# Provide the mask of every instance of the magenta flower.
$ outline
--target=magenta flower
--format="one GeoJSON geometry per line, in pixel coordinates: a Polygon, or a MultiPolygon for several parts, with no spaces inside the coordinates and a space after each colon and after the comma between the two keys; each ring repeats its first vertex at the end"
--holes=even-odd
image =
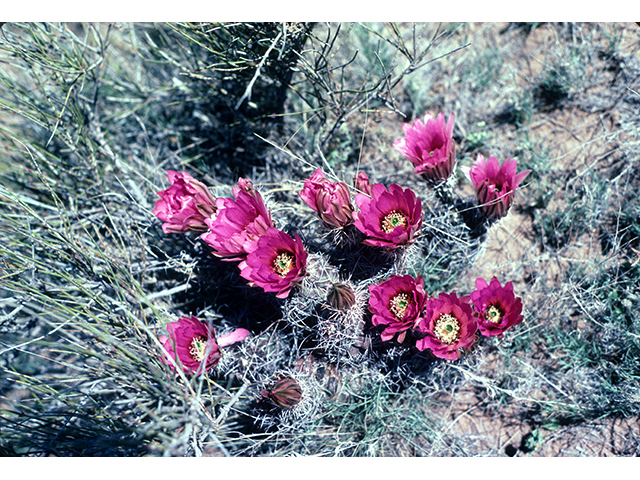
{"type": "Polygon", "coordinates": [[[371,246],[378,246],[392,249],[402,245],[406,245],[412,242],[415,235],[421,227],[422,219],[421,200],[409,189],[403,189],[396,184],[392,184],[388,189],[382,184],[374,184],[371,189],[371,196],[360,193],[355,195],[355,202],[361,212],[354,212],[354,220],[356,228],[369,237],[362,242],[371,246]]]}
{"type": "Polygon", "coordinates": [[[387,325],[381,336],[382,341],[389,341],[398,333],[397,342],[402,343],[405,339],[408,330],[414,326],[422,314],[426,299],[426,294],[424,290],[424,281],[422,277],[415,278],[410,275],[401,276],[393,275],[388,279],[379,284],[369,286],[370,297],[369,302],[369,309],[373,314],[372,321],[373,325],[387,325]]]}
{"type": "Polygon", "coordinates": [[[512,282],[506,282],[503,288],[497,278],[494,276],[489,284],[483,279],[479,277],[476,281],[476,290],[470,294],[470,298],[478,315],[478,326],[481,334],[488,337],[495,336],[502,336],[505,330],[522,322],[524,318],[522,314],[522,302],[520,298],[515,296],[512,282]]]}
{"type": "Polygon", "coordinates": [[[258,191],[254,189],[248,180],[240,178],[237,185],[232,188],[234,198],[218,198],[216,202],[218,212],[217,217],[205,220],[209,230],[200,237],[212,247],[214,255],[230,261],[239,261],[245,258],[247,254],[255,248],[258,238],[265,233],[268,228],[272,227],[272,219],[258,191]]]}
{"type": "Polygon", "coordinates": [[[426,337],[416,342],[416,347],[422,351],[429,348],[435,356],[444,359],[455,360],[460,357],[460,348],[468,348],[473,344],[478,326],[470,305],[463,299],[459,299],[455,293],[448,294],[442,293],[436,298],[432,298],[426,301],[424,318],[416,326],[418,331],[425,333],[426,337]]]}
{"type": "Polygon", "coordinates": [[[487,162],[479,153],[475,166],[468,170],[468,176],[475,186],[479,203],[482,207],[485,214],[488,218],[498,219],[506,215],[512,202],[515,191],[531,171],[527,170],[517,173],[517,161],[508,157],[500,166],[496,157],[491,156],[487,162]]]}
{"type": "Polygon", "coordinates": [[[217,365],[222,355],[221,348],[243,340],[249,335],[249,331],[242,328],[237,329],[232,332],[217,339],[213,328],[210,324],[202,322],[195,317],[181,317],[177,322],[172,322],[167,325],[169,336],[160,336],[159,339],[166,351],[161,359],[164,363],[170,365],[171,369],[176,369],[170,359],[177,363],[179,361],[185,369],[196,373],[201,368],[206,372],[217,365]]]}
{"type": "Polygon", "coordinates": [[[298,193],[303,201],[311,208],[316,211],[326,226],[330,228],[340,228],[353,223],[353,207],[351,203],[349,189],[345,182],[330,182],[319,167],[310,178],[305,180],[303,189],[298,193]]]}
{"type": "Polygon", "coordinates": [[[371,196],[371,189],[370,182],[368,176],[364,171],[360,171],[354,178],[354,185],[356,189],[365,194],[371,196]]]}
{"type": "Polygon", "coordinates": [[[159,219],[165,222],[162,226],[164,233],[181,233],[191,230],[207,230],[205,221],[216,213],[215,198],[209,191],[205,184],[196,180],[186,172],[177,172],[169,169],[167,173],[172,186],[158,193],[162,198],[156,202],[153,212],[159,219]]]}
{"type": "Polygon", "coordinates": [[[294,285],[300,282],[306,274],[307,253],[300,237],[296,234],[295,239],[271,226],[258,240],[256,246],[239,265],[241,276],[249,281],[249,285],[256,285],[261,287],[267,292],[277,292],[276,297],[285,299],[294,285]]]}
{"type": "Polygon", "coordinates": [[[411,124],[403,124],[405,137],[394,141],[394,148],[408,158],[415,165],[414,173],[423,175],[425,179],[434,183],[439,183],[448,179],[452,172],[455,164],[455,144],[452,137],[454,118],[454,113],[451,114],[446,124],[443,113],[439,114],[435,120],[428,112],[423,122],[418,118],[411,124]]]}

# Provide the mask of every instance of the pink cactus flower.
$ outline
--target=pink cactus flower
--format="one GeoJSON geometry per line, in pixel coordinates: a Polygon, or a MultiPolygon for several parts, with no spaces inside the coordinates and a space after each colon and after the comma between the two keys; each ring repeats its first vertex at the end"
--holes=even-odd
{"type": "Polygon", "coordinates": [[[164,233],[183,233],[190,230],[207,230],[205,220],[214,216],[216,211],[215,198],[209,191],[206,185],[196,180],[186,172],[178,172],[168,169],[167,174],[172,186],[158,193],[162,198],[156,202],[153,212],[159,219],[165,222],[162,226],[164,233]]]}
{"type": "Polygon", "coordinates": [[[421,200],[409,189],[404,189],[396,184],[391,184],[388,190],[383,184],[374,184],[371,188],[371,196],[360,194],[355,194],[355,203],[361,212],[354,212],[354,221],[356,228],[369,237],[362,242],[371,246],[378,246],[391,249],[411,243],[422,224],[422,217],[421,200]]]}
{"type": "Polygon", "coordinates": [[[370,182],[368,176],[364,171],[360,171],[354,178],[354,184],[355,188],[366,195],[371,196],[371,189],[370,182]]]}
{"type": "Polygon", "coordinates": [[[258,240],[256,246],[239,265],[241,276],[249,281],[249,285],[262,287],[266,292],[276,292],[276,298],[286,298],[293,286],[300,282],[306,274],[307,253],[300,237],[296,234],[295,239],[271,226],[258,240]]]}
{"type": "Polygon", "coordinates": [[[515,191],[519,188],[520,183],[524,180],[531,171],[527,170],[517,173],[517,161],[508,157],[500,166],[496,157],[491,156],[487,162],[480,153],[477,158],[476,165],[468,170],[468,177],[473,183],[476,190],[479,203],[487,217],[497,219],[504,217],[507,213],[511,205],[515,191]]]}
{"type": "Polygon", "coordinates": [[[214,255],[228,261],[239,261],[245,258],[247,254],[255,248],[258,238],[265,233],[268,228],[272,227],[272,219],[258,191],[254,189],[248,180],[240,178],[237,186],[232,187],[234,198],[218,198],[216,202],[218,212],[217,217],[205,220],[209,230],[200,237],[212,247],[214,255]]]}
{"type": "Polygon", "coordinates": [[[451,360],[457,360],[461,354],[459,350],[463,348],[468,348],[473,344],[478,326],[470,305],[463,299],[459,299],[455,293],[448,294],[442,293],[436,298],[431,298],[426,301],[424,317],[416,326],[417,330],[426,334],[424,338],[416,342],[416,347],[422,351],[429,348],[436,357],[451,360]]]}
{"type": "Polygon", "coordinates": [[[481,334],[488,337],[495,336],[502,336],[505,330],[521,323],[524,318],[522,314],[522,302],[520,298],[515,296],[512,282],[506,282],[503,288],[497,278],[494,276],[489,284],[483,279],[479,277],[476,281],[476,290],[470,294],[470,298],[473,303],[474,308],[478,315],[478,326],[481,334]]]}
{"type": "Polygon", "coordinates": [[[423,122],[418,118],[411,124],[403,124],[405,137],[394,141],[394,148],[408,158],[415,165],[414,173],[422,175],[427,180],[436,184],[448,179],[452,172],[455,165],[455,144],[452,137],[455,116],[452,112],[446,124],[443,112],[434,119],[428,112],[423,122]]]}
{"type": "Polygon", "coordinates": [[[373,314],[372,321],[373,325],[387,325],[381,336],[382,341],[390,341],[398,333],[397,340],[400,344],[405,340],[408,330],[414,326],[422,314],[426,299],[426,294],[424,290],[424,281],[422,277],[415,278],[410,275],[401,276],[393,275],[388,279],[379,284],[369,286],[370,297],[369,302],[369,309],[373,314]]]}
{"type": "Polygon", "coordinates": [[[305,180],[303,189],[298,193],[302,200],[311,208],[317,212],[324,224],[330,228],[341,228],[353,223],[353,207],[351,203],[349,189],[346,183],[342,182],[330,182],[319,167],[310,178],[305,180]]]}
{"type": "Polygon", "coordinates": [[[222,354],[221,348],[244,340],[251,332],[242,328],[237,329],[232,332],[217,339],[213,327],[209,324],[201,321],[195,317],[181,317],[177,322],[172,322],[167,325],[169,336],[160,336],[159,340],[165,349],[164,356],[160,358],[164,363],[170,365],[171,369],[175,371],[175,367],[171,361],[180,362],[185,369],[192,372],[203,371],[209,371],[218,364],[222,354]]]}

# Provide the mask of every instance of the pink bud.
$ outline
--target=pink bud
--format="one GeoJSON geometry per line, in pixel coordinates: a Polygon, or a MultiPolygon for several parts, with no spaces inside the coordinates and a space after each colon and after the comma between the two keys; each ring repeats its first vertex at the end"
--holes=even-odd
{"type": "Polygon", "coordinates": [[[224,260],[237,261],[244,259],[249,252],[255,249],[258,238],[263,235],[272,224],[271,216],[265,205],[260,193],[252,187],[251,182],[241,178],[233,189],[234,198],[221,198],[217,200],[218,213],[215,218],[206,220],[209,230],[200,237],[211,246],[214,255],[220,257],[224,260]]]}
{"type": "Polygon", "coordinates": [[[360,171],[354,178],[354,185],[356,189],[365,194],[371,196],[371,188],[368,176],[364,171],[360,171]]]}
{"type": "Polygon", "coordinates": [[[275,406],[286,409],[292,408],[300,402],[302,398],[302,389],[298,383],[293,379],[289,377],[284,377],[276,382],[269,390],[264,390],[261,392],[262,396],[270,400],[275,406]]]}
{"type": "Polygon", "coordinates": [[[311,208],[316,211],[323,222],[330,228],[341,228],[353,222],[353,207],[351,203],[349,188],[344,182],[330,182],[319,167],[314,173],[311,178],[305,180],[303,189],[299,194],[302,200],[311,208]]]}
{"type": "Polygon", "coordinates": [[[355,304],[356,300],[355,292],[351,286],[345,283],[334,283],[330,289],[327,296],[327,301],[330,306],[337,310],[343,311],[343,312],[348,310],[355,304]]]}

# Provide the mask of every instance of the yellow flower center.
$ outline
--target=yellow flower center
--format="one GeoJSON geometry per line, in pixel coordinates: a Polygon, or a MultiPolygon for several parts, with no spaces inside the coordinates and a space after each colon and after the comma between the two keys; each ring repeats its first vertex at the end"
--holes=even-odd
{"type": "Polygon", "coordinates": [[[440,341],[446,344],[452,344],[459,339],[460,323],[456,318],[449,314],[442,314],[436,321],[434,333],[440,341]]]}
{"type": "Polygon", "coordinates": [[[390,310],[396,318],[401,319],[407,314],[408,309],[412,302],[411,299],[407,293],[400,293],[393,298],[390,302],[390,310]]]}
{"type": "Polygon", "coordinates": [[[499,308],[494,305],[491,305],[485,310],[484,317],[486,320],[496,324],[500,323],[502,321],[504,314],[499,308]]]}
{"type": "Polygon", "coordinates": [[[194,337],[191,342],[189,349],[189,353],[195,361],[201,362],[205,359],[205,355],[206,351],[207,341],[205,337],[194,337]]]}
{"type": "Polygon", "coordinates": [[[274,261],[273,268],[275,273],[277,273],[280,277],[285,278],[288,272],[292,270],[295,266],[295,258],[291,253],[287,252],[283,252],[278,255],[274,261]]]}
{"type": "Polygon", "coordinates": [[[397,226],[401,226],[406,229],[408,225],[407,217],[402,213],[395,210],[390,213],[386,215],[383,219],[381,223],[381,227],[384,233],[391,233],[397,226]]]}

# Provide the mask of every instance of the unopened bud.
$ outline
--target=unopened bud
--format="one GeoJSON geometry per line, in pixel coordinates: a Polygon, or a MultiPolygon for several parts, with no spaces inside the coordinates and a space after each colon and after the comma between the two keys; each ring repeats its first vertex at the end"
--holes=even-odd
{"type": "Polygon", "coordinates": [[[253,186],[251,181],[247,179],[240,177],[238,180],[237,188],[247,193],[256,199],[259,199],[260,202],[262,202],[260,195],[253,186]]]}
{"type": "Polygon", "coordinates": [[[311,208],[316,211],[324,223],[330,228],[342,228],[353,223],[353,207],[351,204],[349,187],[343,182],[330,182],[319,167],[310,178],[305,180],[303,189],[299,193],[301,199],[311,208]]]}
{"type": "Polygon", "coordinates": [[[271,401],[274,406],[286,409],[292,408],[300,402],[302,398],[302,389],[298,383],[293,379],[289,377],[284,377],[276,382],[271,389],[261,391],[262,396],[271,401]]]}
{"type": "Polygon", "coordinates": [[[330,306],[337,310],[346,311],[352,307],[355,304],[356,298],[355,292],[350,285],[343,283],[335,283],[331,288],[327,296],[327,301],[330,306]]]}
{"type": "Polygon", "coordinates": [[[365,172],[361,171],[354,178],[354,185],[356,189],[367,195],[371,196],[371,188],[368,176],[365,172]]]}

